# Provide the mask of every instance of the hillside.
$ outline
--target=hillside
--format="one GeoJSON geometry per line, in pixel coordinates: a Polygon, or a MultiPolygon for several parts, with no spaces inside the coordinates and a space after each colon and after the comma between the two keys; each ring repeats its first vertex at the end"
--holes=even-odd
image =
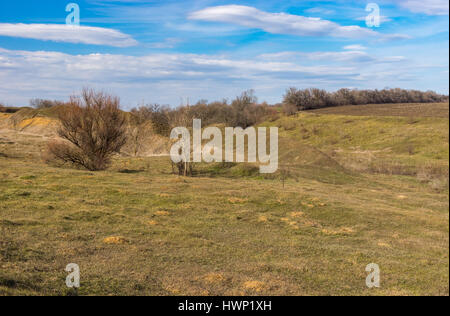
{"type": "Polygon", "coordinates": [[[366,116],[394,116],[417,117],[432,117],[449,118],[449,103],[409,103],[407,104],[381,104],[373,105],[375,104],[361,105],[351,105],[325,108],[316,110],[311,110],[307,112],[321,114],[330,114],[349,115],[353,116],[357,115],[366,116]]]}
{"type": "Polygon", "coordinates": [[[449,259],[448,118],[434,117],[383,116],[324,114],[306,112],[261,124],[280,127],[280,171],[274,175],[261,176],[253,164],[198,164],[196,177],[185,178],[172,174],[169,157],[116,157],[111,170],[96,172],[48,166],[40,158],[47,139],[15,130],[0,130],[0,230],[0,294],[81,295],[442,295],[448,295],[449,259]],[[82,268],[81,287],[78,294],[66,288],[64,267],[72,261],[82,268]],[[380,289],[367,289],[365,265],[373,262],[380,265],[382,276],[380,289]]]}
{"type": "MultiPolygon", "coordinates": [[[[358,172],[416,176],[428,180],[448,185],[449,165],[449,140],[448,136],[449,124],[449,118],[415,117],[391,116],[387,117],[377,116],[352,116],[329,114],[320,114],[308,112],[289,117],[285,117],[264,125],[277,125],[280,129],[280,137],[288,139],[293,148],[299,147],[296,143],[313,147],[325,154],[347,169],[358,172]]],[[[292,157],[288,157],[285,161],[292,161],[292,157]]],[[[280,153],[289,151],[280,149],[280,153]]]]}
{"type": "MultiPolygon", "coordinates": [[[[59,107],[51,107],[53,108],[40,109],[23,108],[12,114],[6,113],[0,113],[0,130],[3,130],[4,138],[7,134],[13,137],[20,137],[24,134],[42,138],[42,142],[46,142],[50,139],[58,139],[57,132],[59,127],[58,116],[59,107]]],[[[154,134],[150,126],[147,130],[143,131],[144,135],[141,140],[140,155],[145,157],[154,155],[167,154],[168,150],[167,146],[168,142],[167,138],[154,134]]],[[[125,155],[134,155],[133,150],[134,145],[128,142],[121,152],[125,155]]],[[[45,146],[42,146],[41,151],[42,152],[45,146]]]]}

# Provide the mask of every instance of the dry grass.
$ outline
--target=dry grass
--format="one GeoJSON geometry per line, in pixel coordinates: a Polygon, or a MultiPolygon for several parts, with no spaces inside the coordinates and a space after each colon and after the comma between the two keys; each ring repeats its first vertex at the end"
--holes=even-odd
{"type": "MultiPolygon", "coordinates": [[[[449,118],[449,103],[428,103],[424,104],[418,103],[411,103],[409,104],[390,104],[368,105],[355,105],[332,107],[308,111],[308,112],[320,114],[332,114],[358,116],[395,116],[418,117],[430,117],[449,118]]],[[[411,121],[412,124],[415,121],[411,121]]]]}
{"type": "Polygon", "coordinates": [[[338,162],[350,152],[360,151],[363,158],[370,150],[373,163],[386,156],[402,165],[411,160],[415,167],[438,162],[448,165],[440,130],[448,128],[448,121],[426,119],[412,125],[403,120],[356,118],[308,115],[301,116],[302,125],[311,135],[305,142],[300,134],[300,127],[282,132],[280,157],[292,163],[299,180],[287,179],[285,189],[277,178],[264,178],[248,171],[249,167],[237,165],[224,169],[214,165],[201,165],[197,177],[181,178],[171,174],[171,167],[167,157],[139,158],[116,157],[111,170],[96,172],[51,167],[41,162],[40,153],[48,139],[12,131],[0,130],[0,200],[0,295],[74,295],[65,285],[65,265],[76,262],[81,267],[81,295],[449,295],[449,201],[448,186],[435,189],[431,183],[437,177],[429,177],[430,169],[425,168],[421,176],[352,172],[338,162]],[[367,289],[365,267],[372,262],[381,265],[381,289],[367,289]],[[397,131],[402,129],[415,144],[416,152],[412,156],[388,140],[395,136],[396,142],[403,142],[397,131]],[[327,154],[330,147],[337,150],[336,157],[327,154]],[[429,140],[422,143],[414,131],[429,140]],[[352,138],[337,138],[337,131],[352,138]],[[316,136],[312,131],[315,124],[324,124],[317,128],[316,136]],[[376,138],[381,128],[385,136],[376,138]],[[330,143],[331,137],[338,139],[338,143],[330,143]],[[383,147],[395,148],[384,153],[383,147]],[[405,130],[405,125],[417,128],[405,130]],[[356,143],[363,148],[354,149],[356,143]]]}

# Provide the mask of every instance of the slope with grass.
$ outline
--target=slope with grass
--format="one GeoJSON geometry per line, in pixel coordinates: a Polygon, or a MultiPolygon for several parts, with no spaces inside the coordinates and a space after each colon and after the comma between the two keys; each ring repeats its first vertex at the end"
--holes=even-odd
{"type": "Polygon", "coordinates": [[[280,149],[281,169],[288,169],[292,175],[282,184],[279,174],[264,177],[255,172],[255,166],[244,164],[204,164],[196,166],[198,175],[189,179],[172,175],[170,161],[165,157],[134,158],[117,157],[111,170],[96,173],[48,166],[40,161],[40,151],[47,140],[15,131],[0,132],[0,295],[22,294],[29,295],[245,295],[449,295],[449,245],[448,140],[448,119],[441,118],[363,117],[303,113],[293,117],[284,117],[266,124],[280,126],[280,149]],[[81,288],[76,292],[66,288],[64,267],[73,262],[81,267],[81,288]],[[367,289],[365,266],[376,262],[381,267],[381,288],[367,289]],[[421,175],[417,171],[428,164],[441,168],[442,174],[421,175]],[[400,171],[373,167],[386,161],[402,166],[400,171]],[[415,151],[402,148],[411,142],[415,151]],[[403,172],[404,165],[415,172],[403,172]]]}
{"type": "Polygon", "coordinates": [[[394,116],[417,117],[432,117],[449,118],[449,103],[409,103],[407,104],[384,104],[352,105],[331,107],[308,111],[309,113],[326,114],[335,114],[357,116],[361,115],[364,116],[394,116]]]}
{"type": "MultiPolygon", "coordinates": [[[[334,114],[301,113],[295,116],[285,117],[267,125],[274,124],[279,127],[281,137],[288,139],[292,147],[309,146],[319,150],[344,168],[356,172],[414,176],[425,181],[431,181],[443,188],[448,187],[449,163],[449,119],[437,117],[353,116],[334,114]]],[[[292,162],[292,156],[287,156],[285,162],[292,162]]],[[[284,149],[279,150],[284,153],[289,152],[284,149]]],[[[329,165],[325,161],[324,165],[329,165]]],[[[281,159],[283,162],[283,153],[281,159]]]]}

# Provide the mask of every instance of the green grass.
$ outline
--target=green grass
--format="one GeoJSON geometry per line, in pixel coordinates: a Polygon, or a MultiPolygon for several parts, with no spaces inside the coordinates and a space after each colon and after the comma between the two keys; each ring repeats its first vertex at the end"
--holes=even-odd
{"type": "Polygon", "coordinates": [[[358,171],[366,171],[391,174],[417,175],[425,173],[431,177],[439,176],[448,178],[449,140],[448,136],[449,120],[444,118],[379,117],[335,115],[323,115],[308,113],[304,113],[291,117],[284,117],[272,123],[280,127],[280,135],[287,138],[290,144],[297,142],[303,145],[308,145],[324,153],[343,166],[358,171]]]}
{"type": "Polygon", "coordinates": [[[0,132],[0,215],[0,295],[328,295],[449,295],[449,206],[448,181],[436,187],[435,181],[442,178],[435,175],[425,179],[414,173],[409,175],[366,170],[367,160],[360,163],[361,170],[349,163],[351,155],[363,159],[367,153],[360,154],[355,152],[373,151],[372,164],[386,159],[401,166],[408,165],[416,170],[425,164],[448,166],[448,119],[422,118],[413,123],[404,117],[354,117],[331,115],[302,114],[297,117],[284,118],[272,124],[281,125],[280,154],[283,168],[290,168],[295,177],[289,177],[283,189],[279,174],[262,177],[252,165],[198,165],[196,177],[184,178],[172,174],[168,157],[140,158],[117,157],[109,171],[97,172],[52,167],[41,162],[40,155],[47,140],[14,132],[0,132]],[[65,286],[65,266],[75,262],[81,267],[81,287],[76,293],[65,286]],[[365,267],[373,262],[381,267],[381,289],[367,289],[365,267]],[[402,147],[406,141],[415,143],[415,152],[406,154],[402,147]],[[123,244],[108,244],[103,241],[111,236],[122,237],[123,244]]]}

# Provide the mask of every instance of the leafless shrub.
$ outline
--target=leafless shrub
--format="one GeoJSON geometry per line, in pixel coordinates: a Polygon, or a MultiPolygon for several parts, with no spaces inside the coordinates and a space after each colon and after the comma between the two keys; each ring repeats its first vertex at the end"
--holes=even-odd
{"type": "Polygon", "coordinates": [[[37,99],[31,99],[29,103],[30,103],[30,106],[34,108],[39,109],[51,108],[51,107],[64,105],[65,103],[61,101],[51,100],[40,99],[36,98],[37,99]]]}
{"type": "Polygon", "coordinates": [[[61,127],[58,132],[59,136],[68,142],[53,142],[48,145],[48,152],[50,156],[65,163],[70,163],[93,171],[106,169],[109,165],[113,154],[118,153],[126,141],[126,118],[119,108],[120,100],[116,98],[103,93],[99,93],[88,89],[84,89],[81,98],[72,97],[70,103],[65,106],[64,110],[59,111],[59,118],[61,122],[61,127]]]}
{"type": "Polygon", "coordinates": [[[192,177],[194,174],[194,163],[190,162],[185,162],[173,163],[172,161],[172,173],[175,174],[177,173],[179,176],[192,177]],[[177,171],[174,170],[176,169],[177,171]]]}
{"type": "Polygon", "coordinates": [[[213,102],[209,103],[205,100],[200,100],[197,104],[190,106],[181,106],[173,110],[167,110],[166,113],[171,127],[176,127],[181,126],[188,127],[192,126],[192,119],[201,119],[203,127],[214,124],[224,124],[228,126],[245,128],[259,123],[263,121],[267,118],[277,116],[276,110],[265,103],[259,105],[253,91],[249,90],[237,97],[229,104],[227,100],[213,102]]]}
{"type": "Polygon", "coordinates": [[[290,166],[284,165],[283,165],[279,167],[280,179],[282,183],[283,189],[285,188],[286,182],[289,179],[293,179],[297,182],[299,182],[299,178],[292,172],[290,166]]]}
{"type": "Polygon", "coordinates": [[[296,114],[298,111],[297,105],[295,103],[287,102],[285,103],[284,103],[282,107],[283,111],[284,114],[289,116],[292,115],[296,114]]]}
{"type": "Polygon", "coordinates": [[[151,123],[154,133],[164,136],[169,136],[171,128],[169,118],[170,107],[166,106],[162,106],[158,104],[149,104],[151,105],[140,106],[142,107],[132,109],[131,113],[134,118],[133,120],[139,125],[145,125],[151,123]]]}

